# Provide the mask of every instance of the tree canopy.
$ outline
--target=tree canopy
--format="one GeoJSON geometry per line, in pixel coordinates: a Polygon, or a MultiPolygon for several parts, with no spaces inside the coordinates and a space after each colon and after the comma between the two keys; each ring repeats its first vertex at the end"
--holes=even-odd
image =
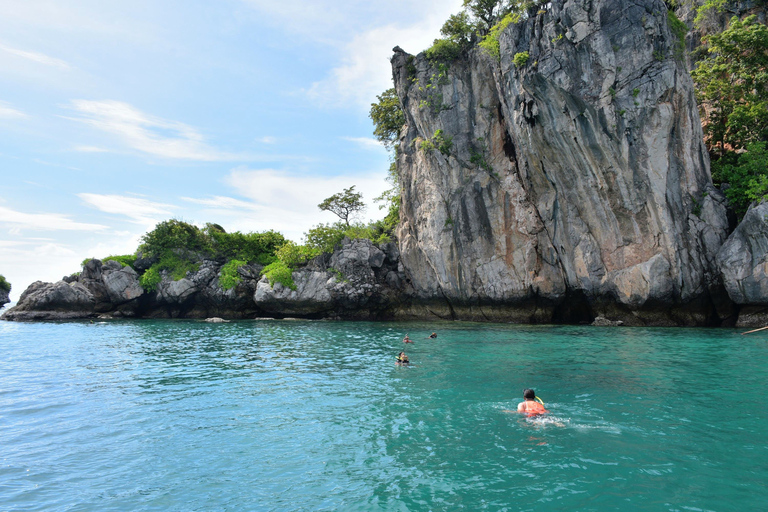
{"type": "Polygon", "coordinates": [[[394,88],[390,88],[377,96],[378,102],[372,103],[369,115],[374,124],[374,134],[377,139],[385,145],[388,149],[392,149],[398,142],[400,134],[400,130],[405,123],[405,117],[400,105],[398,96],[394,88]]]}
{"type": "Polygon", "coordinates": [[[320,210],[332,212],[340,218],[348,228],[350,224],[349,220],[351,216],[365,208],[365,204],[362,200],[362,194],[354,191],[355,185],[346,189],[341,193],[335,194],[327,198],[317,206],[320,210]]]}
{"type": "Polygon", "coordinates": [[[705,132],[710,152],[716,157],[722,156],[725,151],[744,148],[749,143],[768,140],[768,27],[758,22],[754,15],[741,20],[735,17],[731,21],[729,27],[721,33],[710,35],[706,40],[708,47],[708,56],[700,61],[692,75],[696,83],[698,100],[704,106],[706,123],[705,132]]]}

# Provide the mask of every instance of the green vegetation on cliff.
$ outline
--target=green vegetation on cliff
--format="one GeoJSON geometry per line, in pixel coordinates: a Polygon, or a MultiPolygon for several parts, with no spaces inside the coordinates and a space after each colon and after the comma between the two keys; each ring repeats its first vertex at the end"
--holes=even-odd
{"type": "Polygon", "coordinates": [[[0,275],[0,290],[7,292],[11,292],[11,285],[6,279],[3,275],[0,275]]]}
{"type": "Polygon", "coordinates": [[[703,107],[702,111],[706,143],[711,156],[713,181],[718,184],[729,184],[725,192],[731,206],[740,219],[752,201],[764,199],[766,192],[765,184],[768,179],[768,160],[764,145],[768,140],[768,27],[758,22],[755,16],[749,16],[742,20],[733,16],[727,29],[719,33],[711,34],[705,38],[708,55],[700,61],[692,74],[697,87],[697,99],[703,107]]]}

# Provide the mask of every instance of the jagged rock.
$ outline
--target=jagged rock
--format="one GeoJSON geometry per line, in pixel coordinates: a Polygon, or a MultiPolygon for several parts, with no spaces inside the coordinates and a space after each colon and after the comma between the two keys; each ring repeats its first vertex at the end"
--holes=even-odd
{"type": "Polygon", "coordinates": [[[445,301],[451,318],[514,321],[590,321],[599,314],[617,315],[631,324],[706,323],[714,320],[691,312],[713,310],[704,303],[718,293],[719,273],[713,262],[727,231],[722,196],[711,184],[693,87],[685,65],[674,58],[674,38],[667,25],[667,8],[661,0],[579,2],[555,0],[526,20],[510,25],[500,36],[500,63],[477,48],[453,63],[444,75],[422,54],[414,57],[398,50],[392,60],[395,83],[406,117],[398,154],[398,170],[403,188],[399,237],[402,262],[417,302],[445,301]],[[438,130],[452,139],[448,150],[423,148],[422,141],[433,139],[438,130]],[[512,57],[528,51],[528,63],[517,68],[512,57]]]}
{"type": "Polygon", "coordinates": [[[296,286],[296,291],[277,283],[271,286],[267,278],[262,278],[259,282],[253,297],[255,304],[265,311],[271,313],[298,315],[316,315],[331,312],[334,306],[331,293],[329,287],[336,282],[336,278],[327,272],[309,271],[293,272],[294,282],[296,286]]]}
{"type": "Polygon", "coordinates": [[[46,283],[38,281],[29,286],[22,294],[16,306],[5,312],[2,317],[5,320],[49,320],[79,318],[84,318],[95,316],[95,301],[93,296],[87,288],[79,282],[69,283],[62,281],[54,283],[46,283]]]}
{"type": "Polygon", "coordinates": [[[387,249],[388,253],[379,249],[368,240],[353,240],[345,239],[330,257],[317,259],[305,268],[292,272],[296,289],[292,290],[276,282],[273,288],[266,278],[259,281],[254,297],[255,304],[265,311],[278,315],[298,315],[314,317],[369,318],[392,317],[401,304],[402,280],[393,268],[397,268],[396,250],[387,249]],[[395,259],[390,259],[389,252],[395,259]]]}
{"type": "Polygon", "coordinates": [[[187,278],[183,278],[179,280],[164,280],[159,283],[157,293],[157,299],[161,304],[178,305],[182,305],[200,289],[193,280],[187,278]]]}
{"type": "Polygon", "coordinates": [[[739,325],[748,326],[768,323],[768,319],[762,311],[768,306],[768,202],[750,208],[739,225],[723,245],[718,253],[717,258],[725,287],[732,301],[740,305],[753,306],[742,310],[739,317],[739,325]]]}
{"type": "Polygon", "coordinates": [[[597,316],[594,320],[591,325],[596,326],[621,326],[625,323],[623,321],[619,320],[616,321],[608,319],[602,316],[597,316]]]}
{"type": "Polygon", "coordinates": [[[3,289],[0,289],[0,308],[1,308],[6,304],[10,302],[9,294],[10,292],[3,289]]]}
{"type": "MultiPolygon", "coordinates": [[[[124,267],[117,263],[117,267],[104,265],[102,272],[102,280],[110,301],[114,305],[120,305],[138,298],[143,295],[144,291],[139,282],[139,277],[135,270],[128,266],[124,267]]],[[[117,262],[111,261],[107,263],[115,263],[117,262]]]]}

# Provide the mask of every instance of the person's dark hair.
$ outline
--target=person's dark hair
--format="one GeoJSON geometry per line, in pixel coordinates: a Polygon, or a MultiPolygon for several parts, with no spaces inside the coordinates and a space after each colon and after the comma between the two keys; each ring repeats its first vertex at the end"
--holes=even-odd
{"type": "Polygon", "coordinates": [[[530,399],[532,400],[536,398],[535,391],[532,389],[525,389],[523,393],[523,397],[526,399],[530,399]]]}

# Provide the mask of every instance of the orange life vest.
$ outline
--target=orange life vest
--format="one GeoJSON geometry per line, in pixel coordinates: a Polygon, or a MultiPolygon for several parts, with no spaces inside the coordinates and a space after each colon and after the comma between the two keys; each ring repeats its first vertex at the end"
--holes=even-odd
{"type": "Polygon", "coordinates": [[[546,413],[548,412],[541,403],[531,400],[527,400],[523,403],[524,405],[524,411],[529,417],[537,415],[546,413]]]}

